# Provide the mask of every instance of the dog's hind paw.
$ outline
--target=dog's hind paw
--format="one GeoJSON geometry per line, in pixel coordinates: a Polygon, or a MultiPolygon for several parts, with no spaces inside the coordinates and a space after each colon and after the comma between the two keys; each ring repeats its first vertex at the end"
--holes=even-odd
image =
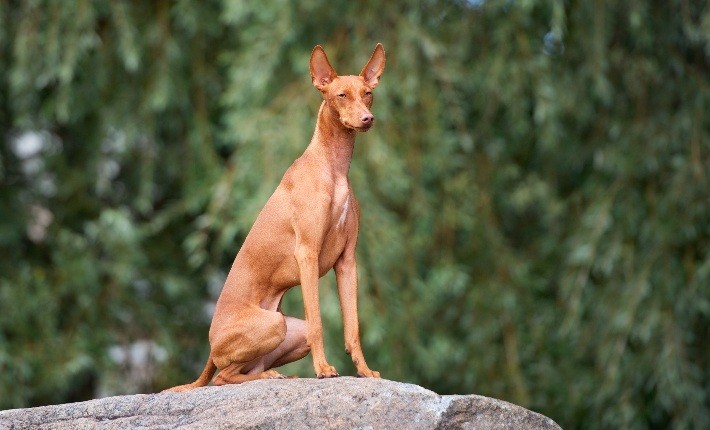
{"type": "Polygon", "coordinates": [[[263,372],[264,379],[288,379],[288,377],[274,370],[270,370],[263,372]]]}

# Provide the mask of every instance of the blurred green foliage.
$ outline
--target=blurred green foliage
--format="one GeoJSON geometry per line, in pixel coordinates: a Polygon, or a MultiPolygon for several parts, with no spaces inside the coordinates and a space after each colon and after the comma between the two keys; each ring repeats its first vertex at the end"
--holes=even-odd
{"type": "MultiPolygon", "coordinates": [[[[195,379],[205,360],[210,309],[242,240],[286,168],[304,149],[312,133],[320,97],[307,76],[309,51],[320,42],[340,73],[358,73],[377,41],[387,49],[387,68],[375,95],[376,128],[358,137],[351,175],[363,212],[359,245],[360,309],[365,356],[387,378],[420,384],[441,393],[477,393],[515,402],[552,417],[565,428],[710,428],[710,5],[700,0],[630,1],[540,1],[458,0],[414,2],[286,1],[4,1],[0,3],[0,408],[12,408],[86,399],[101,395],[156,390],[195,379]]],[[[354,371],[342,347],[342,324],[332,275],[321,281],[328,359],[345,375],[354,371]]],[[[303,315],[297,288],[286,296],[286,313],[303,315]]],[[[310,357],[287,368],[287,372],[311,376],[310,357]]]]}

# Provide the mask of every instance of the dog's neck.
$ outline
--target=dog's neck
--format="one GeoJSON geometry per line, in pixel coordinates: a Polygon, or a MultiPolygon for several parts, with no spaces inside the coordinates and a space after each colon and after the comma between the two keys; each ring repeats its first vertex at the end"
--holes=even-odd
{"type": "Polygon", "coordinates": [[[335,173],[347,176],[349,171],[350,164],[353,154],[356,131],[344,126],[341,122],[336,111],[328,106],[324,100],[320,107],[318,115],[314,134],[308,149],[314,150],[324,156],[326,161],[333,169],[335,173]]]}

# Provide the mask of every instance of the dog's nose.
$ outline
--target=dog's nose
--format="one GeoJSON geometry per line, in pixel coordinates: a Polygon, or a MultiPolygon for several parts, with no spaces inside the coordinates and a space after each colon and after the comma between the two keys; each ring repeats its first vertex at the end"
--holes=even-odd
{"type": "Polygon", "coordinates": [[[366,113],[361,116],[361,121],[363,125],[371,125],[374,121],[374,116],[370,113],[366,113]]]}

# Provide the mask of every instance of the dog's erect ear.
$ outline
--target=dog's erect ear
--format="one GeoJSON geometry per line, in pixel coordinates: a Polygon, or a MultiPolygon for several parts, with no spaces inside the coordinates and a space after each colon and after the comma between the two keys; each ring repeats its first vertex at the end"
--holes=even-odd
{"type": "Polygon", "coordinates": [[[320,45],[316,45],[312,52],[310,60],[310,72],[313,84],[318,90],[323,91],[326,85],[333,81],[337,77],[337,73],[330,64],[324,51],[320,45]]]}
{"type": "Polygon", "coordinates": [[[364,78],[367,84],[372,88],[376,87],[383,72],[385,64],[385,52],[382,45],[378,42],[371,57],[368,62],[361,71],[360,76],[364,78]]]}

